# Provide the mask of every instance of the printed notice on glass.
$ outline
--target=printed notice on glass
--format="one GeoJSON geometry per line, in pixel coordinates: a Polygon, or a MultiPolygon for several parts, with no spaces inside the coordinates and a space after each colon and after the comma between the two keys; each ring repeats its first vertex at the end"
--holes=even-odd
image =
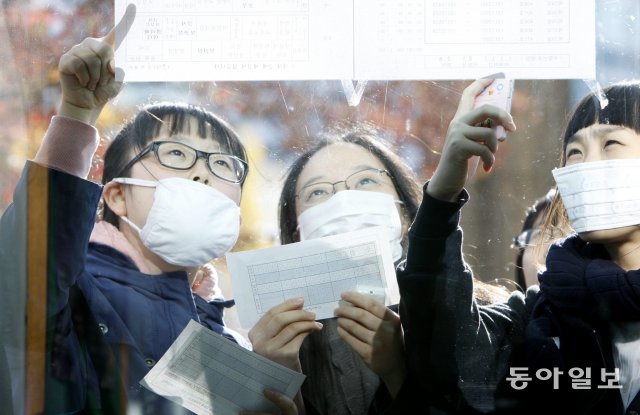
{"type": "Polygon", "coordinates": [[[471,79],[502,71],[511,79],[595,79],[595,0],[321,0],[115,0],[115,17],[117,22],[129,3],[137,4],[137,14],[129,33],[116,53],[116,64],[124,69],[127,81],[286,80],[351,79],[370,80],[419,79],[471,79]]]}
{"type": "Polygon", "coordinates": [[[301,79],[340,79],[351,76],[353,69],[353,5],[343,0],[158,0],[115,0],[116,22],[120,19],[129,3],[137,4],[137,12],[134,22],[122,45],[116,52],[116,64],[124,69],[127,82],[140,81],[272,80],[301,79]]]}
{"type": "Polygon", "coordinates": [[[296,394],[305,378],[303,374],[291,370],[243,348],[192,320],[168,350],[140,383],[146,388],[179,404],[197,414],[236,415],[243,410],[262,411],[270,413],[279,413],[278,408],[264,397],[263,392],[266,388],[278,391],[292,398],[296,394]]]}
{"type": "Polygon", "coordinates": [[[271,308],[291,298],[299,297],[304,298],[304,308],[315,313],[318,320],[335,317],[333,313],[339,302],[341,292],[354,291],[364,287],[378,287],[384,289],[386,305],[398,304],[399,294],[391,251],[386,229],[379,227],[372,228],[270,248],[226,254],[227,264],[231,278],[241,325],[246,328],[250,328],[271,308]]]}
{"type": "Polygon", "coordinates": [[[595,79],[595,0],[458,0],[454,1],[436,0],[354,0],[355,56],[357,79],[472,79],[492,73],[503,72],[511,79],[595,79]]]}

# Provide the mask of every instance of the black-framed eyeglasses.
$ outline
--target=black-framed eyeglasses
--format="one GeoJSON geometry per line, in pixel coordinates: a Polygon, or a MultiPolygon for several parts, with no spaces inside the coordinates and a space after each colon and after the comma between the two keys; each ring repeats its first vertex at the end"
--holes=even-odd
{"type": "Polygon", "coordinates": [[[210,153],[198,150],[186,144],[173,141],[154,141],[139,152],[122,170],[123,172],[127,170],[150,152],[153,151],[158,162],[162,165],[169,168],[177,170],[187,170],[193,167],[199,158],[203,158],[212,174],[222,180],[233,183],[242,183],[244,180],[248,171],[248,165],[244,160],[232,155],[218,152],[210,153]]]}
{"type": "Polygon", "coordinates": [[[535,245],[540,234],[540,228],[532,228],[524,231],[519,234],[515,237],[511,247],[515,249],[525,249],[526,247],[535,245]]]}
{"type": "Polygon", "coordinates": [[[386,186],[393,186],[390,173],[386,170],[373,168],[367,168],[354,173],[350,175],[344,180],[333,182],[322,182],[310,184],[302,188],[296,196],[300,200],[303,205],[308,206],[316,205],[325,201],[332,197],[336,193],[335,184],[344,183],[346,189],[351,190],[374,191],[379,191],[386,186]]]}

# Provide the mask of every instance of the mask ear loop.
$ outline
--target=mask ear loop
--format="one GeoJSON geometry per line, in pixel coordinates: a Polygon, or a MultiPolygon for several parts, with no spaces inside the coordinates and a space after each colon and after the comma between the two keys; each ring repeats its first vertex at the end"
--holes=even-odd
{"type": "Polygon", "coordinates": [[[141,235],[142,230],[134,223],[128,218],[125,216],[121,216],[120,219],[121,219],[131,227],[138,232],[139,235],[141,235]]]}
{"type": "MultiPolygon", "coordinates": [[[[140,163],[145,170],[156,182],[160,183],[160,179],[157,178],[147,167],[144,162],[144,159],[140,159],[135,163],[140,163]]],[[[122,179],[141,180],[140,179],[130,178],[132,177],[125,178],[121,178],[117,177],[111,180],[113,181],[117,178],[122,179]]],[[[126,184],[135,184],[133,183],[127,183],[123,181],[121,182],[117,181],[115,182],[126,184]]],[[[153,187],[151,186],[142,184],[137,184],[139,185],[149,187],[153,187]]],[[[141,151],[141,149],[137,148],[137,152],[141,151]]],[[[152,116],[154,114],[148,113],[152,116]]],[[[128,168],[130,169],[133,165],[128,168]]],[[[156,118],[158,117],[153,116],[156,118]]]]}
{"type": "MultiPolygon", "coordinates": [[[[130,185],[136,185],[146,187],[156,187],[160,184],[160,180],[147,168],[143,160],[138,160],[142,166],[147,172],[156,182],[154,185],[140,179],[130,178],[120,178],[116,177],[110,181],[112,182],[130,185]]],[[[104,216],[104,207],[106,203],[101,196],[98,207],[97,216],[99,220],[103,220],[104,216]]],[[[125,216],[121,217],[121,219],[135,230],[137,231],[140,236],[141,233],[141,229],[125,216]]]]}
{"type": "MultiPolygon", "coordinates": [[[[115,178],[110,181],[116,183],[146,187],[151,188],[155,188],[159,185],[159,181],[154,182],[141,179],[131,178],[115,178]]],[[[141,235],[142,230],[126,216],[119,216],[120,220],[121,219],[141,235]]],[[[101,197],[101,200],[104,204],[104,201],[101,197]]]]}

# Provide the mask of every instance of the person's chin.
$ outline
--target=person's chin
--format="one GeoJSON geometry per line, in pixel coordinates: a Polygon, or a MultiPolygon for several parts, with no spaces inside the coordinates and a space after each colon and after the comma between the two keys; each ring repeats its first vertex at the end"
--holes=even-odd
{"type": "Polygon", "coordinates": [[[633,232],[638,232],[640,228],[636,225],[632,226],[629,226],[618,228],[598,230],[583,232],[579,233],[580,238],[587,242],[600,243],[610,243],[623,242],[630,237],[633,232]]]}

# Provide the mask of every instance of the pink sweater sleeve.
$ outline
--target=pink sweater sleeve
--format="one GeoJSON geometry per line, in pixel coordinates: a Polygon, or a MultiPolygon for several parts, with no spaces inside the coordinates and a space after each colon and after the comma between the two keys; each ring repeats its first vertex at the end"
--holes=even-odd
{"type": "Polygon", "coordinates": [[[99,137],[96,129],[92,126],[73,119],[61,116],[54,116],[44,137],[40,147],[33,161],[39,164],[82,178],[87,177],[91,167],[92,158],[99,144],[99,137]]]}

